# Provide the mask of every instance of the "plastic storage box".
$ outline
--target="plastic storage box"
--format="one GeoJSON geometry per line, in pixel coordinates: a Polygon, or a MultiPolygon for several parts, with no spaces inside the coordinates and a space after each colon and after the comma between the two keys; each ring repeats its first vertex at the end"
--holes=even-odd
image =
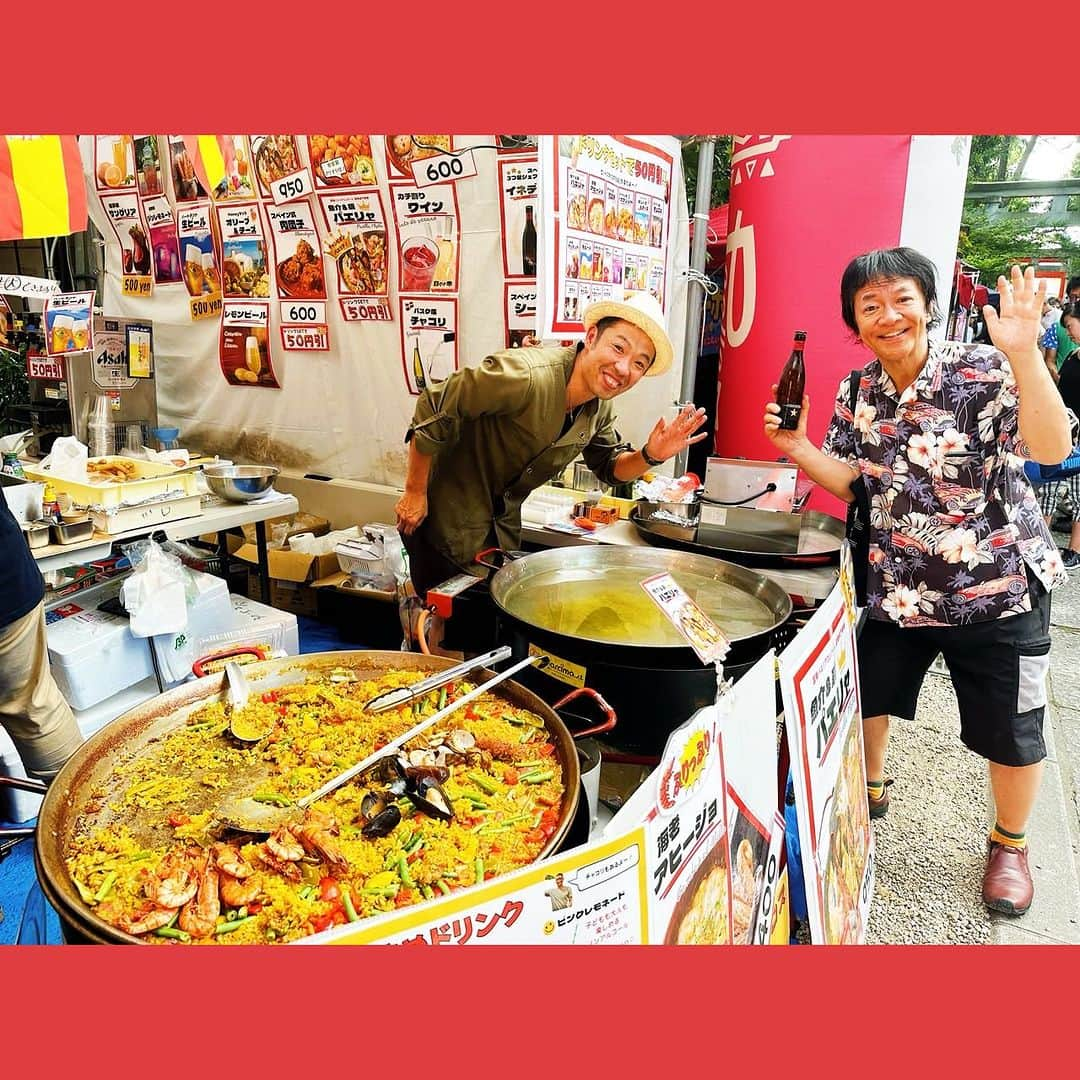
{"type": "Polygon", "coordinates": [[[197,644],[198,651],[203,657],[231,650],[243,645],[259,645],[273,652],[296,656],[299,652],[298,620],[295,614],[280,610],[239,595],[231,595],[230,599],[233,609],[235,621],[232,630],[204,637],[197,644]]]}
{"type": "Polygon", "coordinates": [[[127,618],[95,610],[81,610],[46,627],[52,673],[61,691],[73,709],[86,709],[154,674],[149,641],[132,636],[127,618]]]}

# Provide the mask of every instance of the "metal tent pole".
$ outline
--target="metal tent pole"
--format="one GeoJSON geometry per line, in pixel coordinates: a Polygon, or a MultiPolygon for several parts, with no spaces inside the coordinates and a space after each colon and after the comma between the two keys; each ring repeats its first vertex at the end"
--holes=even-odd
{"type": "MultiPolygon", "coordinates": [[[[697,180],[694,211],[692,217],[695,224],[691,248],[690,272],[687,295],[687,313],[680,401],[675,404],[693,403],[705,292],[700,277],[704,272],[706,258],[711,187],[716,136],[703,136],[699,146],[697,180]]],[[[684,449],[675,458],[674,475],[679,476],[685,472],[689,449],[684,449]]]]}

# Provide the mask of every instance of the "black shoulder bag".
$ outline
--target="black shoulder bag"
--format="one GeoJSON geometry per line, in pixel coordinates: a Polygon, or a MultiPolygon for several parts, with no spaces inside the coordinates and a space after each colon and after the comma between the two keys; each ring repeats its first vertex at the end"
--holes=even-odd
{"type": "MultiPolygon", "coordinates": [[[[846,538],[851,547],[856,602],[859,607],[865,607],[869,558],[870,518],[870,500],[861,471],[851,482],[850,489],[854,497],[848,505],[846,524],[846,538]]],[[[849,406],[850,410],[854,416],[862,370],[858,369],[851,372],[849,406]]]]}

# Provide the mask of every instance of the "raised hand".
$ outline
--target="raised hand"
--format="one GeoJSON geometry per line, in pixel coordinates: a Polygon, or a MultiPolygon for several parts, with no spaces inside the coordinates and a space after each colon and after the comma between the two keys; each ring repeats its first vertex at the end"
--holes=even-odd
{"type": "Polygon", "coordinates": [[[683,407],[678,415],[670,423],[661,417],[646,439],[645,446],[650,456],[655,459],[666,460],[674,456],[687,447],[708,437],[708,431],[695,434],[708,417],[705,408],[697,408],[691,404],[683,407]]]}
{"type": "Polygon", "coordinates": [[[1000,275],[997,282],[1000,298],[1000,314],[988,305],[982,308],[990,338],[994,345],[1012,360],[1027,357],[1033,353],[1042,328],[1040,319],[1046,294],[1046,283],[1043,279],[1036,287],[1033,267],[1029,267],[1022,273],[1015,264],[1011,270],[1011,281],[1000,275]]]}

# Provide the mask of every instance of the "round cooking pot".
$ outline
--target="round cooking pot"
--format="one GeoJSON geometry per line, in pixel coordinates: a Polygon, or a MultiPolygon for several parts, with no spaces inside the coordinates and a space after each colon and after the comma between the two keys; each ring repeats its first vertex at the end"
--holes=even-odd
{"type": "MultiPolygon", "coordinates": [[[[716,702],[716,672],[712,665],[703,665],[691,647],[677,634],[669,645],[630,640],[612,640],[584,625],[574,633],[564,632],[536,613],[529,593],[577,595],[616,572],[634,579],[625,596],[628,605],[639,607],[645,594],[637,582],[660,573],[670,573],[678,584],[701,578],[734,589],[744,599],[757,601],[765,624],[758,630],[735,629],[722,609],[714,608],[686,589],[727,636],[731,647],[723,666],[725,677],[739,678],[768,650],[793,609],[789,595],[771,579],[744,567],[707,556],[662,549],[600,545],[554,548],[505,563],[491,579],[490,592],[499,614],[498,640],[512,646],[515,660],[540,651],[552,659],[544,670],[523,670],[521,680],[551,702],[572,685],[585,685],[597,689],[619,714],[619,727],[606,741],[613,747],[653,757],[660,756],[669,733],[698,709],[716,702]]],[[[658,607],[654,618],[666,622],[658,607]]],[[[618,616],[617,599],[611,609],[618,616]]]]}
{"type": "MultiPolygon", "coordinates": [[[[95,788],[109,776],[122,754],[126,758],[185,722],[188,715],[226,691],[223,672],[186,683],[127,712],[100,730],[71,756],[47,790],[37,821],[35,861],[42,890],[59,914],[67,941],[99,943],[137,943],[141,941],[98,918],[82,901],[68,873],[63,857],[77,820],[92,799],[95,788]]],[[[336,668],[350,668],[361,679],[373,679],[392,669],[406,669],[429,674],[454,666],[455,661],[443,657],[388,651],[344,651],[312,654],[246,665],[243,669],[254,695],[336,668]]],[[[557,850],[571,828],[578,806],[580,786],[579,758],[573,738],[609,731],[616,722],[614,711],[592,690],[583,690],[605,714],[605,721],[573,735],[555,710],[570,701],[572,694],[551,706],[515,681],[505,681],[490,691],[515,706],[530,710],[541,717],[556,748],[566,787],[556,829],[538,856],[538,860],[557,850]]],[[[101,824],[136,820],[132,814],[115,815],[105,805],[95,815],[101,824]]],[[[197,814],[233,791],[208,789],[206,806],[191,806],[188,812],[197,814]]],[[[494,674],[480,669],[469,676],[477,685],[494,674]]]]}

